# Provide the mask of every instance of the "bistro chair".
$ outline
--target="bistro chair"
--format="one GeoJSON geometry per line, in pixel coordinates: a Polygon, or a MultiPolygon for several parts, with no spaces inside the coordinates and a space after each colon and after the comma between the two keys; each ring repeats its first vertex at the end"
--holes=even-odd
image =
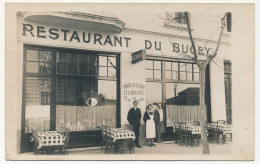
{"type": "Polygon", "coordinates": [[[217,142],[219,145],[219,139],[221,136],[221,140],[222,144],[224,144],[226,139],[225,140],[225,135],[223,133],[222,129],[219,127],[222,125],[226,125],[226,121],[224,120],[217,120],[217,127],[216,132],[217,142]]]}
{"type": "Polygon", "coordinates": [[[68,146],[70,134],[70,129],[66,128],[65,135],[64,144],[62,146],[62,154],[66,155],[67,153],[68,155],[68,146]]]}
{"type": "Polygon", "coordinates": [[[107,134],[108,136],[107,131],[108,126],[104,125],[101,126],[102,134],[102,139],[101,148],[101,152],[103,150],[103,146],[106,146],[107,142],[107,138],[108,138],[107,134]]]}
{"type": "MultiPolygon", "coordinates": [[[[192,143],[193,141],[195,145],[195,141],[196,139],[197,148],[200,142],[201,136],[201,134],[193,134],[192,137],[192,143]]],[[[200,126],[200,122],[198,121],[194,121],[193,124],[193,126],[200,126]]]]}
{"type": "MultiPolygon", "coordinates": [[[[133,150],[134,153],[134,140],[130,139],[127,140],[125,140],[123,144],[123,147],[127,146],[127,147],[130,151],[130,155],[133,150]]],[[[128,124],[125,124],[125,125],[124,129],[128,130],[133,131],[133,126],[128,124]]]]}
{"type": "Polygon", "coordinates": [[[189,144],[190,142],[191,146],[192,147],[193,142],[192,137],[192,133],[187,130],[186,127],[186,122],[180,122],[180,140],[179,145],[181,146],[183,142],[186,146],[186,148],[189,144]]]}
{"type": "Polygon", "coordinates": [[[124,129],[128,130],[133,131],[133,126],[128,124],[125,124],[125,125],[124,129]]]}
{"type": "Polygon", "coordinates": [[[106,154],[109,146],[109,155],[114,148],[115,151],[115,155],[116,153],[116,149],[115,142],[114,142],[112,137],[111,134],[112,136],[111,131],[113,128],[114,127],[109,127],[108,125],[107,129],[107,133],[106,148],[106,154]]]}
{"type": "Polygon", "coordinates": [[[173,128],[175,136],[175,143],[179,143],[177,142],[180,141],[180,123],[178,122],[174,122],[174,127],[173,128]]]}
{"type": "Polygon", "coordinates": [[[38,132],[34,131],[33,130],[31,139],[33,142],[33,149],[34,155],[37,155],[39,153],[38,148],[39,143],[38,142],[38,138],[37,133],[38,132]]]}
{"type": "Polygon", "coordinates": [[[194,121],[193,124],[195,126],[200,126],[200,122],[198,121],[194,121]]]}

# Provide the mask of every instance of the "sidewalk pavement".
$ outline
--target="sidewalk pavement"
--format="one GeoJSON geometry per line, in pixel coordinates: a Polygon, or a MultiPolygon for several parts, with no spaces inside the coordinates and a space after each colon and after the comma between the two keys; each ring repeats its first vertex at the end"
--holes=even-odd
{"type": "MultiPolygon", "coordinates": [[[[197,147],[192,147],[190,146],[186,147],[185,145],[181,146],[178,145],[180,144],[176,144],[175,141],[167,141],[160,143],[156,143],[155,141],[156,146],[155,147],[143,146],[140,148],[135,147],[134,149],[134,153],[131,155],[138,154],[183,154],[181,155],[188,154],[202,154],[202,149],[201,144],[197,147]]],[[[219,154],[230,154],[231,152],[232,143],[222,144],[210,143],[209,146],[210,154],[218,155],[219,154]]],[[[99,147],[94,147],[90,148],[83,148],[69,149],[69,155],[73,155],[96,154],[100,154],[109,155],[109,153],[105,154],[105,153],[104,149],[101,153],[101,148],[99,147]]],[[[118,151],[117,155],[122,155],[126,154],[129,155],[129,150],[124,150],[122,153],[118,151]]],[[[111,154],[114,154],[114,152],[111,152],[111,154]]]]}

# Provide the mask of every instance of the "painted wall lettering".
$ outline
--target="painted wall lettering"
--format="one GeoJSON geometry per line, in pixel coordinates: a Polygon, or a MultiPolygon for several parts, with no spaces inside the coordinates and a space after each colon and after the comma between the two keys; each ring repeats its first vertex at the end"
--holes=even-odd
{"type": "Polygon", "coordinates": [[[145,100],[145,96],[144,92],[145,86],[143,84],[137,83],[128,83],[123,85],[123,93],[124,101],[129,102],[137,101],[140,102],[145,100]]]}

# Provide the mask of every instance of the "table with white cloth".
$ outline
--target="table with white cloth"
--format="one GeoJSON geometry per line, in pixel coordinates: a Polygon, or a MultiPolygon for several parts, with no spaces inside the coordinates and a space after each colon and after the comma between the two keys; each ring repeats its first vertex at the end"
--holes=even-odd
{"type": "Polygon", "coordinates": [[[222,138],[226,141],[224,142],[229,141],[233,142],[232,141],[232,125],[228,124],[220,124],[214,123],[210,123],[208,124],[207,125],[207,129],[210,131],[212,131],[216,133],[217,132],[224,136],[224,138],[222,138]]]}
{"type": "Polygon", "coordinates": [[[133,131],[120,128],[114,128],[113,130],[112,128],[108,135],[110,135],[113,140],[113,142],[116,142],[116,140],[129,139],[135,140],[133,139],[135,139],[135,135],[133,131]]]}
{"type": "MultiPolygon", "coordinates": [[[[38,144],[37,149],[41,149],[42,147],[46,147],[48,149],[49,153],[52,153],[53,150],[51,149],[55,146],[60,146],[64,145],[65,137],[63,134],[59,133],[56,131],[48,131],[44,132],[36,132],[37,136],[38,144]]],[[[31,141],[33,141],[33,135],[31,138],[31,141]]]]}
{"type": "Polygon", "coordinates": [[[111,139],[115,145],[115,154],[117,150],[122,150],[122,152],[125,147],[125,145],[123,145],[127,142],[132,143],[129,145],[131,146],[127,148],[130,149],[130,154],[133,147],[133,141],[136,137],[133,131],[125,129],[119,128],[115,128],[111,129],[111,130],[107,132],[107,134],[111,139]]]}

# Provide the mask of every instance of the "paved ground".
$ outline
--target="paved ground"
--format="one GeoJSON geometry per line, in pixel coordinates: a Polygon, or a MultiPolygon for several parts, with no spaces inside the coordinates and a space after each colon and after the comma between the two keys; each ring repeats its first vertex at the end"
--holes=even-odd
{"type": "MultiPolygon", "coordinates": [[[[156,147],[152,147],[144,146],[141,148],[136,148],[135,146],[134,154],[202,154],[202,148],[200,144],[198,147],[192,147],[180,146],[173,141],[166,141],[168,142],[156,143],[156,147]]],[[[221,154],[230,154],[231,152],[231,143],[225,144],[224,145],[220,144],[212,143],[213,144],[209,144],[210,154],[220,155],[221,154]]],[[[74,155],[93,154],[105,154],[103,150],[102,153],[100,147],[95,147],[93,148],[85,148],[69,149],[69,155],[74,155]]],[[[129,154],[129,150],[124,150],[124,152],[118,154],[129,154]]]]}

